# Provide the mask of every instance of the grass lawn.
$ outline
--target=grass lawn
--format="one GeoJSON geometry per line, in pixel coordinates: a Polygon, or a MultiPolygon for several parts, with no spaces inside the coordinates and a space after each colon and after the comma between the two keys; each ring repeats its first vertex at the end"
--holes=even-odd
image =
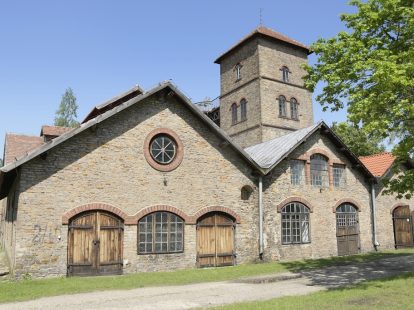
{"type": "Polygon", "coordinates": [[[414,249],[407,249],[403,250],[376,252],[345,257],[336,257],[324,259],[295,261],[296,262],[268,263],[248,264],[229,267],[202,269],[190,269],[167,272],[160,272],[142,273],[120,276],[90,277],[73,277],[69,278],[63,277],[50,279],[28,280],[5,282],[0,282],[0,303],[33,299],[42,297],[85,292],[119,289],[128,289],[152,286],[178,285],[205,282],[222,281],[235,279],[243,277],[265,274],[300,270],[340,264],[369,261],[385,257],[392,257],[414,253],[414,249]]]}
{"type": "Polygon", "coordinates": [[[345,288],[323,291],[304,296],[300,296],[284,297],[261,302],[243,303],[220,307],[214,309],[218,310],[261,309],[259,310],[274,309],[305,309],[309,310],[332,309],[338,310],[357,309],[413,309],[414,305],[414,273],[407,273],[400,276],[372,281],[368,281],[345,288]]]}

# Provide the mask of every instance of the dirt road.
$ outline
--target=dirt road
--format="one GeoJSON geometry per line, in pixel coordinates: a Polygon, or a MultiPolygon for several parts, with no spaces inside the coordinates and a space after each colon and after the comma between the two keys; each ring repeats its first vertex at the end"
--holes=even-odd
{"type": "Polygon", "coordinates": [[[409,271],[414,272],[414,255],[405,256],[382,259],[367,263],[330,267],[308,271],[300,272],[296,274],[284,274],[283,277],[288,280],[281,281],[281,275],[269,275],[244,279],[235,281],[206,283],[178,286],[153,287],[119,291],[108,291],[51,297],[25,302],[4,304],[0,305],[0,309],[52,309],[56,310],[71,309],[138,309],[142,310],[183,309],[203,308],[207,307],[246,301],[265,300],[288,295],[303,295],[329,288],[337,287],[364,281],[398,274],[409,271]]]}

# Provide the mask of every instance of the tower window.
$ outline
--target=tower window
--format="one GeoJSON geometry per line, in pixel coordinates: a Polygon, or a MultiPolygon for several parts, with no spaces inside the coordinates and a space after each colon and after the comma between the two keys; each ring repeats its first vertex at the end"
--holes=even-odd
{"type": "Polygon", "coordinates": [[[295,98],[291,98],[290,102],[291,118],[295,120],[298,120],[298,103],[296,99],[295,98]]]}
{"type": "Polygon", "coordinates": [[[241,121],[243,121],[247,119],[247,100],[243,98],[240,102],[241,114],[241,121]]]}
{"type": "Polygon", "coordinates": [[[279,116],[282,117],[286,117],[286,98],[282,95],[280,96],[279,97],[279,116]]]}
{"type": "Polygon", "coordinates": [[[238,114],[237,112],[238,108],[236,103],[233,103],[231,107],[232,121],[232,125],[236,124],[238,120],[237,114],[238,114]]]}
{"type": "Polygon", "coordinates": [[[290,71],[289,71],[288,67],[284,66],[280,69],[282,72],[282,78],[284,82],[289,82],[289,75],[290,71]]]}
{"type": "Polygon", "coordinates": [[[236,75],[236,79],[237,81],[241,79],[241,70],[242,66],[239,62],[235,67],[236,75]]]}

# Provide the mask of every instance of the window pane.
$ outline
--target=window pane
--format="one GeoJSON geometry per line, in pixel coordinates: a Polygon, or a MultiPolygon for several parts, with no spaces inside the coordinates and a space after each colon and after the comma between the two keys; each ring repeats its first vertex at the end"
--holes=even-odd
{"type": "Polygon", "coordinates": [[[309,209],[304,205],[300,203],[294,202],[285,206],[282,210],[282,244],[299,243],[306,243],[310,242],[309,217],[309,209]]]}
{"type": "Polygon", "coordinates": [[[333,182],[335,187],[338,187],[343,186],[346,184],[345,171],[345,166],[343,165],[334,164],[333,169],[333,182]]]}
{"type": "Polygon", "coordinates": [[[299,185],[303,184],[304,166],[304,161],[298,160],[291,160],[291,184],[295,185],[299,185]]]}
{"type": "Polygon", "coordinates": [[[327,159],[323,156],[319,154],[316,154],[311,156],[311,163],[310,167],[311,173],[311,184],[314,186],[320,186],[320,187],[329,185],[328,170],[328,163],[327,159]]]}

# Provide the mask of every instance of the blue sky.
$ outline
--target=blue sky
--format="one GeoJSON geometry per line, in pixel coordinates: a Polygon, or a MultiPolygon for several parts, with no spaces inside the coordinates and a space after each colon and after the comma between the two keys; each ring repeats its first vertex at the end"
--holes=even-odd
{"type": "MultiPolygon", "coordinates": [[[[146,90],[161,81],[170,79],[195,102],[202,100],[206,97],[214,98],[219,95],[219,66],[213,63],[216,57],[258,26],[261,7],[264,25],[309,45],[320,37],[331,37],[345,28],[338,18],[341,13],[354,11],[344,0],[239,1],[188,1],[122,1],[89,0],[53,1],[0,1],[0,157],[2,153],[5,132],[12,132],[39,136],[41,124],[52,124],[62,95],[67,87],[72,87],[79,103],[78,118],[81,119],[96,105],[138,84],[146,90]]],[[[314,99],[315,121],[323,119],[329,123],[343,120],[347,117],[345,111],[336,113],[323,112],[314,99]]],[[[314,62],[315,58],[311,56],[309,61],[314,62]]]]}

